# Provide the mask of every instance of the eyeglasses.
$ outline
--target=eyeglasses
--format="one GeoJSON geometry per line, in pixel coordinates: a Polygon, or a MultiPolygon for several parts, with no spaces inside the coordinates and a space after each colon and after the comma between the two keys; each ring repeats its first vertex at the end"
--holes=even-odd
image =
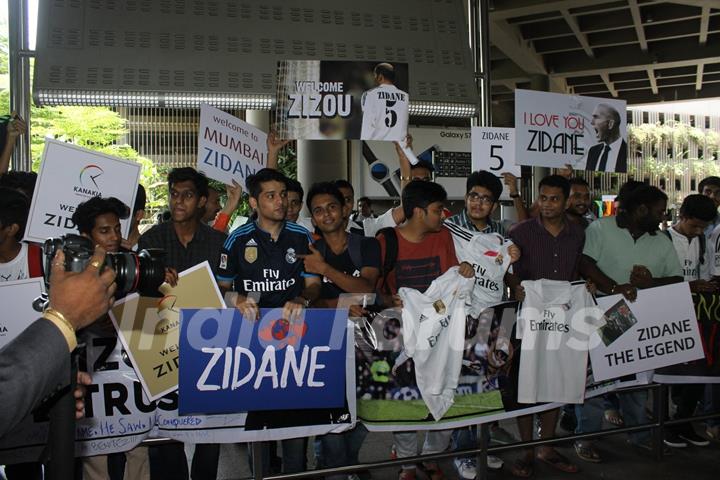
{"type": "Polygon", "coordinates": [[[494,203],[494,198],[490,196],[484,195],[474,192],[468,192],[467,197],[468,201],[475,202],[479,202],[483,204],[489,205],[494,203]]]}

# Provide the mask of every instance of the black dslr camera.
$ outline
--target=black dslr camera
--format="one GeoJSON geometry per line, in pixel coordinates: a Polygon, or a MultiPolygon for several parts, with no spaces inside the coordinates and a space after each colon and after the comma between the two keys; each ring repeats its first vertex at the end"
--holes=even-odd
{"type": "MultiPolygon", "coordinates": [[[[130,252],[107,253],[105,259],[105,267],[113,269],[116,274],[115,282],[117,286],[116,298],[133,292],[137,292],[144,296],[159,296],[158,287],[164,282],[165,272],[165,265],[163,260],[164,252],[159,249],[146,249],[138,253],[130,252]]],[[[49,289],[50,276],[53,258],[59,249],[63,250],[65,257],[65,271],[82,272],[90,261],[94,251],[94,244],[90,239],[74,234],[67,234],[61,237],[51,238],[46,240],[43,246],[44,262],[44,280],[49,289]]]]}

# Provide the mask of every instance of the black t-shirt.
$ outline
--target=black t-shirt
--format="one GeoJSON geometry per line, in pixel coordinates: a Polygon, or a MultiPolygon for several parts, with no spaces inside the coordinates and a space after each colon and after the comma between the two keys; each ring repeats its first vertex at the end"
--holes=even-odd
{"type": "MultiPolygon", "coordinates": [[[[380,247],[379,243],[375,238],[369,237],[362,237],[360,242],[361,248],[360,247],[362,265],[354,265],[351,256],[349,248],[337,256],[329,247],[326,247],[325,260],[330,266],[339,271],[352,276],[359,277],[362,268],[369,267],[380,269],[380,247]]],[[[346,293],[335,284],[323,276],[322,287],[320,298],[325,299],[337,299],[341,293],[346,293]]]]}
{"type": "Polygon", "coordinates": [[[276,241],[272,239],[269,233],[264,231],[254,222],[249,222],[233,231],[226,240],[221,251],[217,274],[218,281],[234,282],[234,290],[243,295],[253,292],[260,293],[259,306],[265,308],[280,308],[288,301],[300,295],[304,288],[304,277],[314,275],[305,273],[303,261],[296,255],[309,253],[309,245],[313,240],[305,227],[286,221],[276,241]]]}

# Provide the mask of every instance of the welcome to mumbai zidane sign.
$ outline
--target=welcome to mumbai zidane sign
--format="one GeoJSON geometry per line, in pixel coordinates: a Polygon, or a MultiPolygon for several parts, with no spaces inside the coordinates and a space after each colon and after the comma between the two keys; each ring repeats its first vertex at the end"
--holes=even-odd
{"type": "Polygon", "coordinates": [[[600,381],[703,358],[704,354],[694,307],[688,283],[681,283],[637,291],[637,301],[628,303],[621,295],[606,296],[598,299],[598,305],[605,313],[606,324],[591,335],[590,342],[590,356],[595,380],[600,381]]]}
{"type": "Polygon", "coordinates": [[[200,113],[200,126],[198,134],[198,148],[197,169],[210,178],[220,181],[230,186],[233,179],[244,186],[246,178],[267,166],[267,134],[238,118],[223,111],[206,104],[201,104],[200,113]]]}
{"type": "Polygon", "coordinates": [[[306,309],[303,318],[290,321],[282,318],[282,309],[261,309],[258,322],[244,318],[237,309],[181,309],[179,408],[181,414],[205,413],[212,414],[276,410],[338,408],[347,405],[354,407],[354,356],[352,347],[348,350],[351,330],[348,326],[347,310],[306,309]]]}

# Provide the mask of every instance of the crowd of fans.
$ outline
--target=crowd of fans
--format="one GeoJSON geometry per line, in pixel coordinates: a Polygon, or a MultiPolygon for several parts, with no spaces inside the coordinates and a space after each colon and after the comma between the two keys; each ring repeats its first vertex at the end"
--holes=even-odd
{"type": "MultiPolygon", "coordinates": [[[[541,179],[536,203],[526,207],[513,176],[505,173],[504,180],[519,220],[516,224],[495,219],[504,183],[493,174],[482,170],[468,176],[462,209],[453,215],[446,210],[447,192],[433,180],[433,165],[421,162],[413,166],[398,148],[402,188],[401,205],[376,215],[369,197],[355,198],[354,186],[344,179],[304,186],[276,170],[278,152],[285,144],[269,134],[269,166],[248,178],[246,184],[227,186],[225,205],[218,200],[223,194],[209,187],[208,179],[192,168],[175,168],[168,174],[169,212],[164,219],[141,234],[140,225],[145,216],[145,192],[141,184],[132,209],[113,198],[92,198],[78,206],[72,218],[79,233],[109,252],[156,248],[164,249],[168,283],[177,282],[177,273],[207,260],[225,297],[247,317],[256,318],[261,307],[283,308],[287,317],[299,315],[308,307],[335,308],[342,292],[377,294],[377,308],[402,307],[397,289],[407,286],[424,291],[436,277],[457,264],[465,277],[474,275],[468,264],[458,261],[446,221],[473,232],[496,233],[513,241],[519,252],[505,283],[508,298],[523,300],[521,281],[543,279],[574,281],[584,279],[593,292],[635,298],[637,290],[686,280],[693,292],[718,292],[715,261],[719,231],[720,177],[708,177],[699,183],[698,192],[683,199],[677,222],[667,227],[667,195],[657,188],[637,181],[626,182],[617,193],[618,216],[598,218],[592,209],[592,192],[587,182],[568,171],[541,179]],[[232,230],[228,227],[245,191],[253,216],[232,230]],[[426,260],[426,270],[408,275],[395,266],[426,260]],[[131,217],[131,229],[127,239],[121,236],[120,220],[131,217]],[[272,279],[264,277],[269,270],[276,272],[272,279]]],[[[219,444],[197,444],[188,471],[183,444],[172,443],[148,448],[141,445],[126,453],[82,459],[84,479],[106,478],[124,470],[125,478],[217,478],[219,444]]],[[[31,172],[9,171],[5,160],[0,178],[0,282],[42,276],[40,247],[22,242],[35,180],[31,172]]],[[[615,425],[638,425],[647,421],[647,393],[641,391],[600,396],[583,404],[537,414],[540,438],[555,437],[556,425],[579,434],[600,430],[603,419],[615,425]]],[[[358,453],[368,433],[361,424],[346,433],[325,435],[315,440],[317,466],[332,467],[358,463],[358,453]]],[[[308,438],[283,439],[280,458],[272,442],[262,443],[262,474],[306,471],[308,438]]],[[[717,413],[720,393],[716,386],[689,384],[671,388],[677,418],[688,418],[698,410],[717,413]]],[[[540,460],[564,472],[578,472],[577,462],[549,446],[526,451],[510,466],[513,476],[532,476],[534,461],[540,460]]],[[[425,454],[475,447],[475,428],[428,432],[419,451],[425,454]]],[[[664,440],[668,447],[702,446],[720,438],[720,424],[709,420],[700,436],[690,423],[666,429],[664,440]]],[[[532,440],[536,426],[532,415],[517,417],[519,439],[496,423],[490,425],[491,441],[501,444],[532,440]]],[[[403,465],[398,478],[414,480],[420,467],[431,480],[440,480],[447,475],[436,462],[403,465]]],[[[416,432],[396,432],[392,456],[403,458],[418,454],[416,432]]],[[[41,478],[40,464],[18,464],[5,467],[8,479],[41,478]]],[[[596,441],[575,442],[578,459],[598,463],[605,459],[596,441]]],[[[476,478],[475,458],[459,457],[453,462],[461,479],[476,478]]],[[[248,416],[248,423],[261,428],[283,416],[281,411],[248,416]]],[[[649,432],[630,433],[628,441],[638,448],[651,449],[649,432]]],[[[85,330],[114,336],[111,324],[105,316],[85,330]]],[[[8,131],[8,144],[26,129],[20,118],[8,131]]],[[[502,468],[504,460],[490,456],[489,468],[502,468]]],[[[512,398],[503,398],[507,411],[519,407],[512,398]]],[[[353,306],[351,315],[367,314],[366,306],[353,306]]]]}

